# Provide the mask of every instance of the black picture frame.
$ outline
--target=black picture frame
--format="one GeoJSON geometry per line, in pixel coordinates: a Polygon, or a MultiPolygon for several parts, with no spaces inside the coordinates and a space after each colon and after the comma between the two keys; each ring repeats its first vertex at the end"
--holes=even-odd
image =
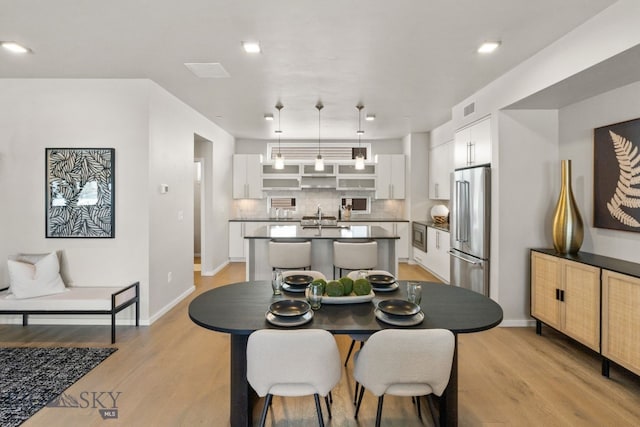
{"type": "Polygon", "coordinates": [[[640,232],[640,118],[604,126],[594,129],[594,227],[636,232],[640,232]]]}
{"type": "Polygon", "coordinates": [[[45,238],[115,238],[115,148],[45,148],[45,173],[46,215],[45,238]]]}

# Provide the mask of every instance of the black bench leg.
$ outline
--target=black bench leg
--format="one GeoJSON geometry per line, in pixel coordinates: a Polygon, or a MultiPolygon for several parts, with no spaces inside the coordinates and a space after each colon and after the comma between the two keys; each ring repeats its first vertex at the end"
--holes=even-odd
{"type": "Polygon", "coordinates": [[[111,316],[111,343],[114,344],[116,340],[116,317],[115,313],[112,313],[111,316]]]}

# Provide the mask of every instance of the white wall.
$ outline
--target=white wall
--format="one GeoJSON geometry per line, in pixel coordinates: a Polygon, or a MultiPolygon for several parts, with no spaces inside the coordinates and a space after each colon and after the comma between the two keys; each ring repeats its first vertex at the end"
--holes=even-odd
{"type": "MultiPolygon", "coordinates": [[[[616,3],[452,108],[453,129],[457,129],[491,113],[492,139],[492,213],[491,283],[490,296],[498,301],[504,311],[505,325],[527,324],[530,320],[529,311],[528,264],[525,259],[526,251],[532,246],[550,246],[549,219],[539,209],[550,209],[549,200],[557,196],[557,188],[549,188],[550,184],[559,182],[559,162],[561,155],[557,134],[563,119],[554,120],[554,112],[530,112],[500,111],[548,87],[565,80],[622,52],[640,44],[640,27],[636,22],[640,12],[640,2],[633,0],[621,0],[616,3]],[[475,112],[464,118],[463,108],[471,102],[475,102],[475,112]],[[530,233],[537,236],[528,238],[523,235],[523,227],[528,227],[530,233]],[[531,199],[522,196],[528,193],[531,199]],[[519,169],[526,173],[519,174],[519,169]]],[[[590,148],[584,155],[593,155],[590,148]]]]}
{"type": "MultiPolygon", "coordinates": [[[[574,194],[585,225],[585,238],[581,250],[634,262],[640,262],[640,233],[594,228],[593,222],[593,132],[595,128],[628,120],[640,118],[640,82],[631,84],[567,107],[560,110],[560,158],[572,160],[572,181],[574,194]]],[[[559,178],[554,181],[555,195],[560,191],[559,178]]],[[[632,141],[635,147],[640,147],[640,141],[632,141]]]]}
{"type": "MultiPolygon", "coordinates": [[[[141,305],[141,318],[148,318],[149,267],[148,263],[149,229],[147,184],[148,180],[147,146],[148,136],[148,84],[142,80],[80,80],[0,79],[0,151],[2,158],[0,169],[0,195],[2,193],[0,259],[6,260],[8,255],[17,252],[46,252],[63,249],[66,260],[67,274],[74,285],[124,285],[134,281],[141,281],[141,292],[145,297],[141,305]],[[115,239],[45,239],[45,147],[96,147],[115,148],[116,177],[115,181],[116,213],[115,239]]],[[[3,283],[8,283],[6,263],[2,261],[0,268],[3,283]]]]}
{"type": "MultiPolygon", "coordinates": [[[[227,258],[227,222],[230,209],[232,137],[150,80],[123,80],[5,79],[0,81],[0,191],[4,205],[0,212],[0,260],[15,252],[42,252],[63,249],[65,254],[67,274],[75,285],[120,285],[135,281],[141,282],[141,320],[143,324],[154,320],[193,289],[193,177],[194,133],[213,141],[213,156],[219,166],[210,168],[212,197],[219,201],[211,209],[207,239],[219,243],[210,258],[213,265],[225,265],[227,258]],[[114,239],[45,239],[44,224],[45,178],[44,147],[115,147],[116,183],[116,226],[114,239]],[[169,184],[169,194],[160,195],[159,184],[169,184]],[[169,270],[173,275],[172,283],[166,282],[169,270]]],[[[4,284],[8,282],[6,264],[0,263],[0,272],[4,284]]]]}
{"type": "Polygon", "coordinates": [[[499,301],[504,311],[504,324],[517,325],[529,317],[529,248],[552,246],[551,237],[552,216],[558,194],[555,190],[555,183],[559,181],[558,142],[558,111],[534,111],[516,110],[501,112],[496,120],[500,143],[492,165],[492,217],[490,279],[490,296],[499,301]]]}

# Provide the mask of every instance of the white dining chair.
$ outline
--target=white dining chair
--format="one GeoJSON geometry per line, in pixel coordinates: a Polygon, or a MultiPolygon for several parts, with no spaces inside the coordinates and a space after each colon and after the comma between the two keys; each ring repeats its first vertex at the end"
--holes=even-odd
{"type": "Polygon", "coordinates": [[[314,396],[319,425],[324,427],[324,421],[319,396],[323,396],[327,405],[328,414],[331,419],[331,412],[327,396],[339,381],[341,376],[340,358],[337,345],[332,334],[324,330],[316,329],[284,330],[266,329],[253,332],[249,337],[247,345],[247,381],[260,397],[266,397],[259,425],[264,427],[268,410],[274,396],[314,396]]]}
{"type": "MultiPolygon", "coordinates": [[[[363,348],[355,356],[354,378],[360,387],[355,413],[356,420],[361,405],[365,389],[378,397],[378,403],[376,419],[376,427],[380,427],[384,394],[415,397],[418,408],[420,408],[419,396],[442,395],[449,381],[453,361],[455,338],[451,331],[443,329],[387,329],[372,334],[363,348]]],[[[437,426],[439,424],[435,414],[431,411],[437,426]]],[[[443,418],[447,414],[438,414],[443,418]]]]}

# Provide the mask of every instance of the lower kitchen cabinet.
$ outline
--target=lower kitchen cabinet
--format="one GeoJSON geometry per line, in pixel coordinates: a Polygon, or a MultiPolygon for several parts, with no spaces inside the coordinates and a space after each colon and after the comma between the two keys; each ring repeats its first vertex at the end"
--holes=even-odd
{"type": "Polygon", "coordinates": [[[450,245],[450,233],[443,230],[431,227],[427,227],[427,251],[424,257],[424,266],[444,282],[449,283],[450,279],[450,257],[449,253],[450,245]]]}
{"type": "Polygon", "coordinates": [[[602,355],[602,374],[608,377],[610,360],[640,376],[640,293],[640,264],[582,252],[575,254],[559,254],[551,249],[532,249],[531,254],[531,314],[536,320],[536,332],[541,335],[542,322],[578,341],[602,355]]]}
{"type": "Polygon", "coordinates": [[[602,277],[602,353],[604,357],[640,375],[640,278],[633,277],[606,270],[604,270],[602,277]]]}
{"type": "MultiPolygon", "coordinates": [[[[366,223],[369,225],[379,226],[392,234],[400,236],[396,243],[396,254],[399,260],[408,260],[409,256],[409,222],[405,221],[406,222],[376,222],[366,223]]],[[[355,224],[353,223],[344,223],[347,224],[355,224]]]]}
{"type": "Polygon", "coordinates": [[[244,237],[247,233],[251,233],[261,226],[269,224],[265,222],[230,221],[229,224],[229,260],[235,262],[241,262],[245,261],[245,241],[244,237]]]}

